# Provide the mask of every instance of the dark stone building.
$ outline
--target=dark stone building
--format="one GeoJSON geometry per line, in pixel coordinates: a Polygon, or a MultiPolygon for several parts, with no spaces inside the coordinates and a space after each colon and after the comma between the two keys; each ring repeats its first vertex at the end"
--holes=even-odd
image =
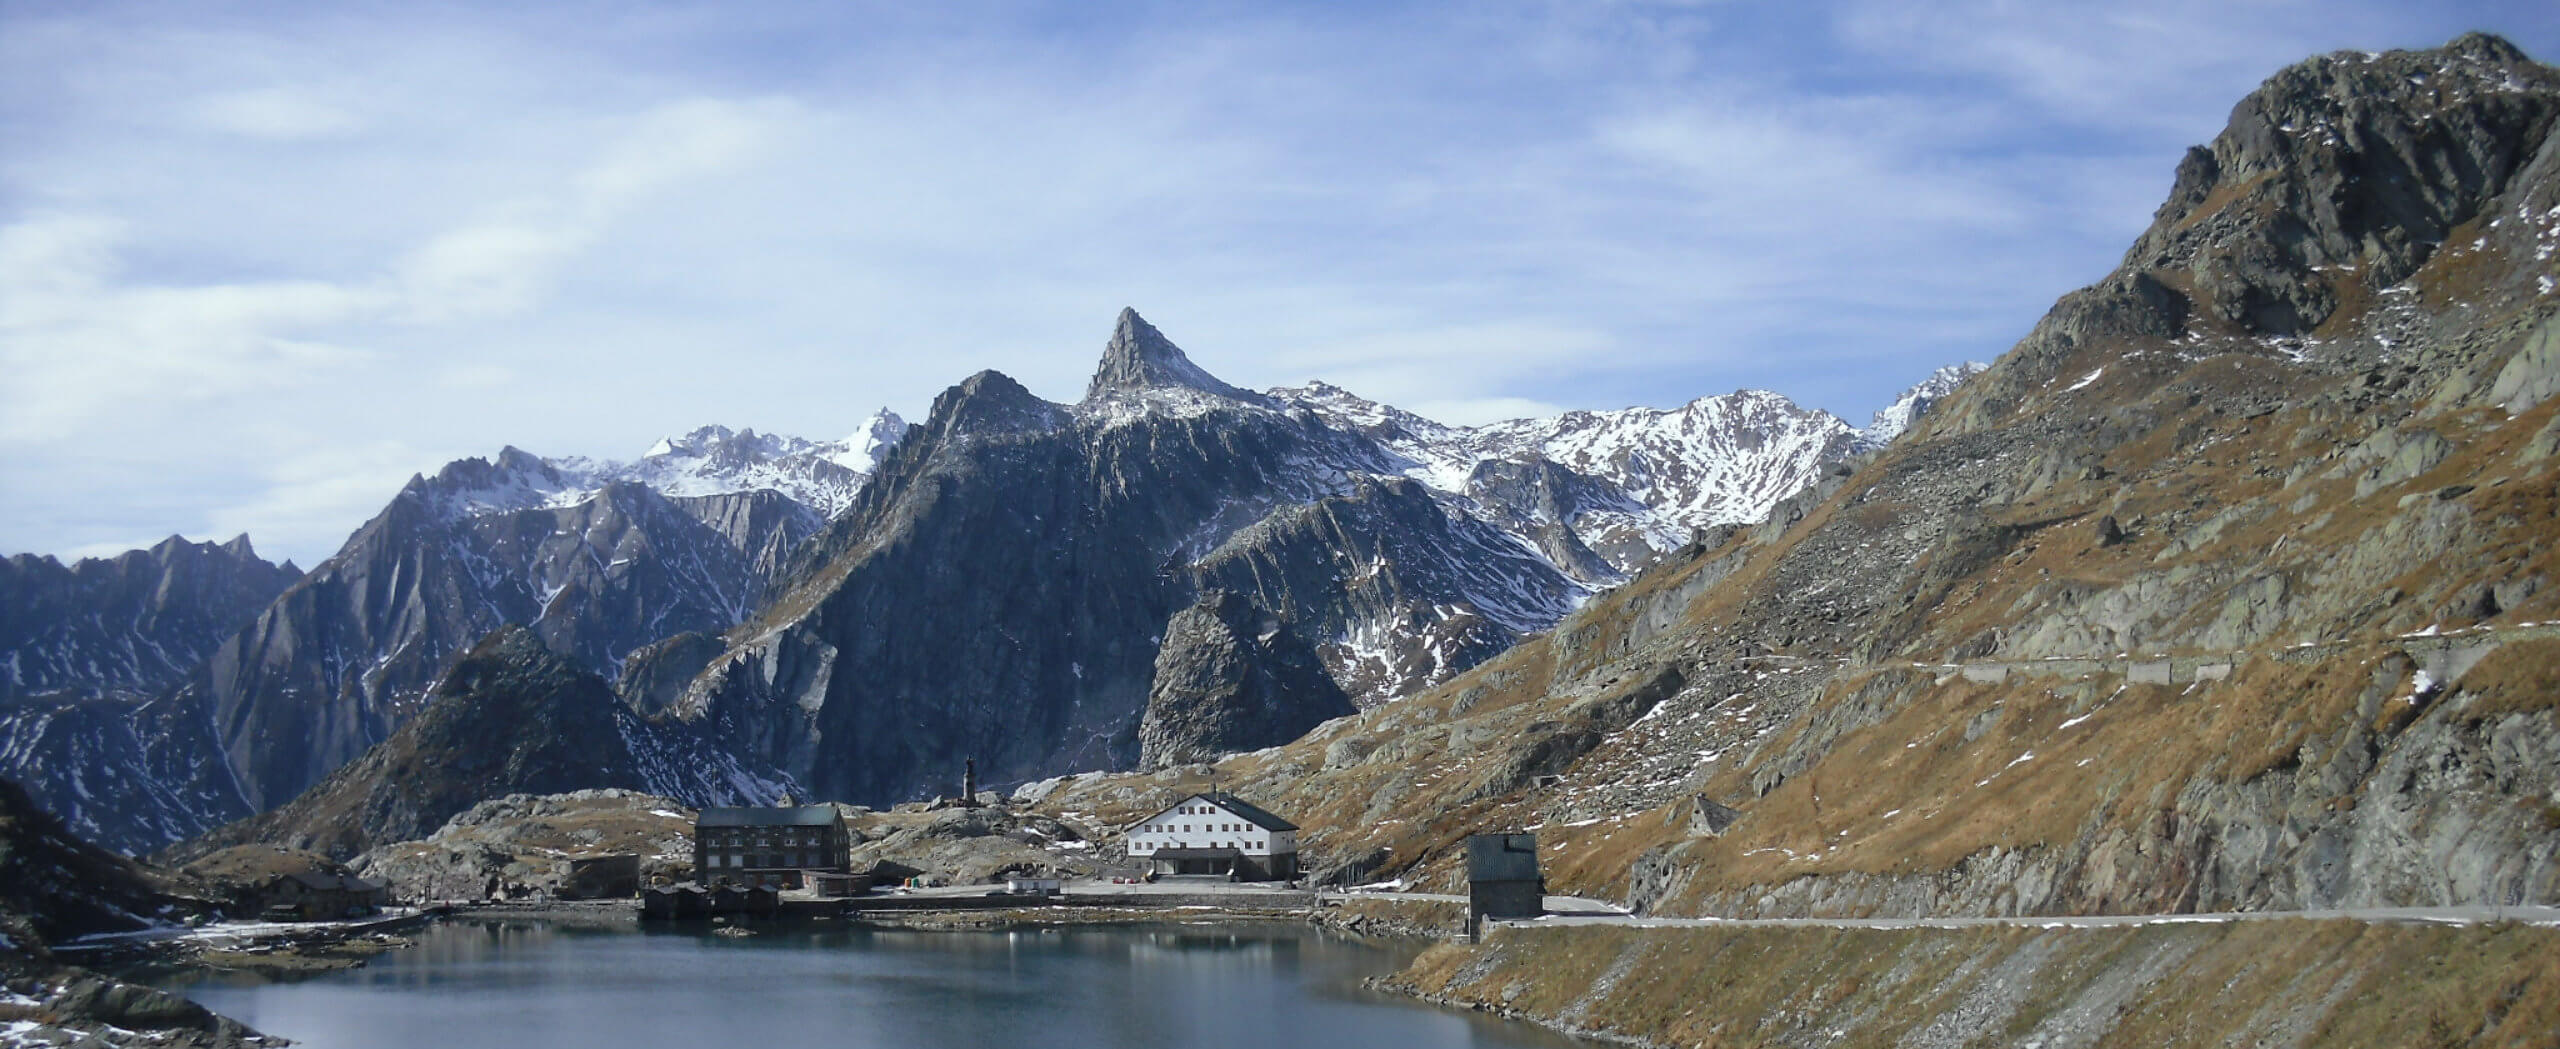
{"type": "Polygon", "coordinates": [[[1544,880],[1539,868],[1535,834],[1522,832],[1472,835],[1468,841],[1469,911],[1467,930],[1470,939],[1478,935],[1484,919],[1535,917],[1543,913],[1544,880]]]}
{"type": "Polygon", "coordinates": [[[387,902],[387,886],[348,874],[319,871],[302,871],[278,875],[257,886],[253,894],[261,917],[270,920],[334,920],[374,913],[387,902]]]}
{"type": "Polygon", "coordinates": [[[705,808],[697,818],[694,847],[696,880],[707,886],[725,885],[800,888],[806,872],[848,872],[850,835],[840,813],[831,805],[766,808],[705,808]]]}

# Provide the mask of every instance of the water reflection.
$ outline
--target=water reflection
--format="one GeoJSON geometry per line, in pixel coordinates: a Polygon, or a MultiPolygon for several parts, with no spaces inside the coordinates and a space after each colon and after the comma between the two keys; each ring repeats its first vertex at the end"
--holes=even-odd
{"type": "Polygon", "coordinates": [[[923,1049],[1016,1045],[1104,1049],[1394,1044],[1403,1047],[1553,1047],[1577,1044],[1534,1028],[1410,1005],[1357,990],[1359,978],[1395,968],[1403,954],[1298,927],[1159,926],[944,932],[850,929],[775,931],[736,940],[696,930],[637,932],[498,921],[448,923],[422,932],[416,948],[384,955],[368,967],[290,984],[206,982],[178,989],[212,1008],[313,1047],[670,1045],[818,1043],[835,1046],[923,1049]]]}

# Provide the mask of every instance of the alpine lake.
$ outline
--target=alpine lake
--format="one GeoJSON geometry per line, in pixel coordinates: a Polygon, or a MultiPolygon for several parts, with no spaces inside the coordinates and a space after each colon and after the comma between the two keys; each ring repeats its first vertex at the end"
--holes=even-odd
{"type": "Polygon", "coordinates": [[[692,926],[595,926],[535,919],[464,918],[414,931],[415,946],[383,953],[365,966],[288,980],[222,976],[194,978],[171,989],[260,1030],[317,1049],[391,1049],[395,1047],[768,1046],[799,1045],[892,1049],[1164,1049],[1537,1047],[1588,1045],[1530,1025],[1440,1008],[1362,989],[1361,979],[1397,970],[1423,943],[1371,940],[1280,922],[1038,926],[992,931],[919,931],[875,927],[781,926],[739,938],[692,926]]]}

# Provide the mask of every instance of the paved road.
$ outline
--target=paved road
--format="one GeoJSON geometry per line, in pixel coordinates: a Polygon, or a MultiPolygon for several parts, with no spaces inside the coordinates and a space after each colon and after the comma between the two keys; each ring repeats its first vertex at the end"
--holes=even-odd
{"type": "MultiPolygon", "coordinates": [[[[2467,925],[2510,920],[2540,926],[2560,926],[2560,906],[2488,906],[2370,908],[2329,910],[2130,915],[1815,919],[1792,918],[1748,919],[1636,916],[1601,900],[1552,895],[1546,898],[1547,915],[1537,919],[1497,921],[1507,925],[1558,925],[1611,924],[1641,927],[1811,927],[1875,929],[1938,928],[1949,929],[1994,926],[2049,928],[2096,928],[2158,924],[2202,924],[2293,919],[2467,925]]],[[[1375,899],[1465,903],[1464,895],[1424,893],[1324,893],[1327,900],[1375,899]]]]}
{"type": "Polygon", "coordinates": [[[1816,919],[1750,919],[1690,918],[1552,913],[1546,917],[1501,924],[1619,924],[1640,927],[1808,927],[1882,929],[1930,928],[1949,929],[1995,926],[2046,928],[2095,928],[2165,924],[2197,924],[2281,920],[2343,920],[2368,922],[2467,925],[2509,920],[2540,926],[2560,926],[2560,907],[2542,906],[2503,907],[2467,906],[2344,909],[2333,910],[2137,915],[1816,919]]]}

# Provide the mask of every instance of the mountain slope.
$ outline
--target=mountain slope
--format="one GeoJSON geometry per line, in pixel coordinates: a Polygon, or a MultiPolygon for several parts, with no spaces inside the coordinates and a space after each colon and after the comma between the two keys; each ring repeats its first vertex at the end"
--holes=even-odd
{"type": "Polygon", "coordinates": [[[689,718],[724,718],[741,729],[727,740],[749,762],[784,769],[822,795],[877,803],[915,795],[972,757],[990,782],[1130,764],[1139,758],[1139,729],[1169,621],[1207,588],[1244,593],[1321,651],[1342,685],[1368,703],[1448,677],[1560,616],[1588,593],[1528,547],[1390,474],[1398,461],[1370,439],[1274,396],[1243,391],[1210,377],[1133,311],[1123,311],[1084,402],[1049,405],[998,373],[983,373],[943,394],[928,420],[896,448],[854,507],[803,548],[772,603],[696,681],[678,710],[689,718]]]}
{"type": "Polygon", "coordinates": [[[109,559],[84,559],[67,568],[51,558],[17,555],[0,563],[0,777],[15,780],[77,835],[112,849],[141,851],[236,813],[236,792],[212,755],[210,724],[154,698],[174,685],[301,575],[294,566],[265,563],[242,536],[226,544],[190,543],[177,537],[109,559]]]}
{"type": "Polygon", "coordinates": [[[141,695],[158,692],[182,679],[210,651],[301,575],[291,564],[273,565],[258,557],[244,534],[224,544],[192,543],[174,536],[148,549],[64,565],[52,558],[21,554],[0,561],[0,703],[51,691],[141,695]]]}
{"type": "MultiPolygon", "coordinates": [[[[1613,584],[1711,526],[1759,521],[1776,502],[1812,483],[1824,470],[1868,448],[1858,431],[1829,413],[1800,408],[1779,394],[1753,390],[1700,398],[1675,409],[1633,408],[1515,420],[1471,428],[1446,426],[1322,383],[1271,391],[1274,397],[1376,441],[1393,457],[1395,469],[1541,548],[1567,572],[1587,582],[1613,584]]],[[[1925,410],[1924,390],[1948,388],[1943,372],[1896,401],[1925,410]]]]}
{"type": "Polygon", "coordinates": [[[654,726],[624,706],[602,679],[553,651],[533,630],[509,626],[485,636],[463,654],[429,694],[422,710],[383,740],[286,803],[183,843],[167,855],[182,862],[234,845],[256,842],[308,849],[345,860],[380,844],[422,839],[477,802],[510,794],[553,794],[592,788],[654,790],[698,804],[764,804],[789,791],[789,783],[757,781],[715,755],[701,752],[685,733],[654,726]]]}
{"type": "MultiPolygon", "coordinates": [[[[2560,679],[2560,552],[2560,271],[2560,73],[2477,35],[2433,51],[2326,55],[2281,72],[2235,109],[2230,127],[2181,165],[2176,189],[2117,273],[2060,301],[2029,337],[1857,470],[1780,503],[1766,522],[1681,553],[1449,685],[1224,765],[1221,778],[1288,811],[1322,853],[1448,885],[1462,835],[1489,826],[1540,828],[1554,885],[1670,912],[1746,915],[2039,913],[2549,901],[2560,896],[2560,679]]],[[[1108,816],[1153,802],[1149,784],[1081,782],[1043,802],[1108,816]]]]}
{"type": "Polygon", "coordinates": [[[525,623],[554,650],[600,670],[611,670],[630,650],[675,633],[725,629],[751,609],[765,572],[818,523],[814,513],[770,491],[672,499],[639,484],[616,483],[574,506],[490,509],[494,493],[533,490],[547,477],[547,465],[515,452],[494,463],[465,459],[432,479],[416,478],[388,508],[213,655],[183,697],[208,711],[251,811],[278,804],[385,737],[418,708],[425,689],[457,654],[486,632],[508,623],[525,623]]]}

